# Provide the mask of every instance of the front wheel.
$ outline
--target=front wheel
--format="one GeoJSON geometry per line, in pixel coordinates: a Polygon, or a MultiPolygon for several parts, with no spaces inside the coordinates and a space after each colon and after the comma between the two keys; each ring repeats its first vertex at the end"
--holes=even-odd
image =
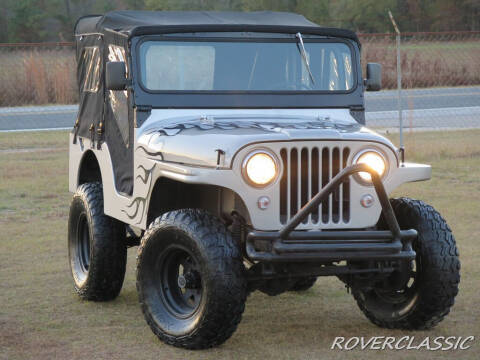
{"type": "Polygon", "coordinates": [[[460,279],[460,263],[454,237],[447,223],[435,209],[421,201],[407,198],[401,198],[390,200],[401,229],[416,229],[419,237],[411,244],[416,252],[416,259],[411,262],[405,262],[400,265],[399,269],[383,282],[368,290],[357,289],[352,292],[359,307],[372,322],[380,327],[404,329],[428,329],[439,323],[449,312],[454,303],[454,299],[458,292],[458,286],[460,279]]]}
{"type": "Polygon", "coordinates": [[[208,348],[221,344],[232,335],[241,319],[246,299],[247,285],[241,253],[223,224],[215,217],[203,211],[190,209],[169,212],[155,220],[144,235],[138,251],[137,264],[137,287],[140,303],[146,320],[154,333],[165,343],[179,347],[194,349],[208,348]]]}

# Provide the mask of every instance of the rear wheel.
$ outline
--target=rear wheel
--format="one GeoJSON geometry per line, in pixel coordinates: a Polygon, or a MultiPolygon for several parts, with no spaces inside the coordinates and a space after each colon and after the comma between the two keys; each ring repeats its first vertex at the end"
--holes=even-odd
{"type": "Polygon", "coordinates": [[[458,286],[460,279],[460,264],[454,237],[449,227],[441,215],[430,206],[421,201],[404,198],[390,200],[401,229],[415,228],[418,233],[418,238],[411,244],[417,255],[414,261],[401,263],[399,269],[388,278],[371,289],[365,290],[358,289],[353,291],[354,296],[360,308],[371,321],[381,327],[407,329],[427,329],[436,325],[448,314],[458,292],[458,286]]]}
{"type": "Polygon", "coordinates": [[[174,346],[192,349],[208,348],[221,344],[232,335],[241,319],[246,298],[247,285],[241,253],[223,224],[215,217],[201,210],[180,210],[167,213],[155,220],[144,235],[138,251],[137,264],[137,288],[142,309],[146,320],[154,333],[163,341],[174,346]]]}
{"type": "Polygon", "coordinates": [[[119,293],[122,287],[125,273],[127,249],[125,243],[125,229],[122,223],[105,215],[103,207],[103,192],[101,183],[87,183],[80,186],[73,197],[70,208],[68,231],[68,248],[70,264],[75,289],[80,297],[86,300],[104,301],[114,299],[119,293]]]}

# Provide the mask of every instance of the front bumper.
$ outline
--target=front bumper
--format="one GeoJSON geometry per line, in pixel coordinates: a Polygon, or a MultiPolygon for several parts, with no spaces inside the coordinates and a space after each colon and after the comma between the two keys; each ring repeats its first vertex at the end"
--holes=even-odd
{"type": "Polygon", "coordinates": [[[416,229],[400,230],[398,223],[382,182],[377,173],[365,164],[356,164],[345,168],[339,173],[294,216],[281,230],[276,232],[252,231],[247,235],[246,250],[249,259],[256,261],[281,262],[310,261],[329,262],[347,260],[351,261],[360,260],[364,261],[377,260],[410,260],[415,258],[416,254],[412,248],[411,243],[417,236],[416,229]],[[347,178],[356,172],[367,172],[371,174],[374,187],[382,208],[382,213],[389,230],[341,231],[295,231],[296,227],[311,213],[347,178]]]}

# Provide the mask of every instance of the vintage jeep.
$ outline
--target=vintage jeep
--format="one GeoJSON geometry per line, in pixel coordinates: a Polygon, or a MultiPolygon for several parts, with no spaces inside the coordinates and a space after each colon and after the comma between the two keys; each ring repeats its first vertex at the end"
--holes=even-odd
{"type": "Polygon", "coordinates": [[[379,64],[367,64],[365,80],[360,66],[360,42],[353,31],[321,27],[296,14],[267,12],[149,12],[119,11],[80,19],[75,28],[80,106],[77,120],[70,136],[69,163],[69,189],[74,194],[69,213],[68,248],[75,289],[82,299],[100,301],[115,299],[121,289],[126,269],[127,247],[139,244],[137,263],[137,291],[146,322],[162,341],[176,346],[195,349],[219,345],[231,336],[241,319],[248,293],[257,289],[270,295],[305,290],[313,285],[318,276],[335,275],[350,288],[359,307],[373,323],[387,328],[426,329],[438,324],[448,312],[458,291],[460,262],[453,234],[441,215],[425,202],[405,198],[389,199],[387,194],[403,183],[430,179],[431,166],[404,162],[403,153],[387,139],[365,128],[364,90],[380,90],[381,80],[379,64]]]}

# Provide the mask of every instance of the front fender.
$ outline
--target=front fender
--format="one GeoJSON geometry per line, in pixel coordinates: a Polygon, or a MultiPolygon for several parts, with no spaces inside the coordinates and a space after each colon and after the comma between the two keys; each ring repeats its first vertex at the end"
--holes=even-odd
{"type": "MultiPolygon", "coordinates": [[[[258,230],[277,230],[283,226],[278,221],[279,194],[277,185],[263,189],[253,188],[246,183],[235,166],[231,169],[223,169],[194,167],[160,161],[156,161],[153,183],[160,177],[166,177],[176,181],[192,184],[203,184],[214,185],[230,189],[240,197],[246,206],[248,214],[254,228],[258,230]],[[263,210],[257,206],[257,199],[262,196],[268,196],[271,200],[269,209],[263,210]]],[[[384,184],[387,194],[391,193],[394,189],[403,184],[410,182],[427,180],[431,178],[431,167],[428,165],[409,163],[394,169],[384,184]]],[[[378,220],[381,209],[364,209],[357,206],[352,206],[352,210],[363,213],[352,213],[352,218],[357,218],[351,223],[356,225],[358,221],[363,223],[363,227],[374,226],[378,220]]],[[[367,192],[376,195],[372,188],[368,187],[360,193],[367,192]]],[[[358,185],[351,188],[357,189],[358,185]]]]}
{"type": "Polygon", "coordinates": [[[413,163],[404,163],[399,166],[395,171],[389,182],[385,184],[386,189],[387,193],[391,193],[395,189],[401,185],[405,183],[412,182],[429,180],[431,178],[432,170],[430,165],[421,164],[413,163]]]}

